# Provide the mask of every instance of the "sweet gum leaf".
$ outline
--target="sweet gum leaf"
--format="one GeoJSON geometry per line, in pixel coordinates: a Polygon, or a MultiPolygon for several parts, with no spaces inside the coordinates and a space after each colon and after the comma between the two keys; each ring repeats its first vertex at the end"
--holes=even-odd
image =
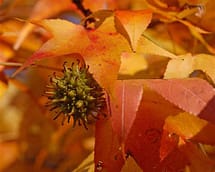
{"type": "Polygon", "coordinates": [[[194,56],[190,55],[192,54],[187,54],[185,55],[179,56],[179,57],[175,59],[171,59],[168,63],[165,73],[164,77],[167,79],[172,78],[184,78],[189,77],[189,76],[193,71],[197,70],[201,70],[207,74],[212,80],[214,84],[215,82],[215,67],[214,69],[215,61],[215,56],[207,54],[198,54],[194,56]]]}
{"type": "Polygon", "coordinates": [[[215,131],[215,125],[212,124],[205,120],[199,118],[193,115],[186,112],[184,112],[179,114],[175,116],[169,116],[165,121],[164,129],[171,133],[174,133],[187,140],[191,140],[196,142],[200,142],[206,144],[215,144],[215,133],[212,131],[215,131]]]}
{"type": "Polygon", "coordinates": [[[88,31],[88,36],[90,40],[90,44],[87,47],[81,54],[82,54],[85,61],[90,67],[89,69],[99,84],[107,91],[111,94],[111,90],[117,78],[119,69],[120,67],[120,61],[122,52],[131,52],[131,48],[126,40],[121,34],[117,33],[114,27],[114,24],[113,17],[108,17],[102,24],[98,29],[94,30],[88,31]]]}
{"type": "Polygon", "coordinates": [[[177,57],[177,56],[170,52],[162,48],[158,45],[154,43],[145,37],[143,36],[142,35],[139,39],[136,51],[138,53],[149,54],[163,56],[171,58],[173,58],[173,59],[177,57]]]}
{"type": "Polygon", "coordinates": [[[22,67],[18,69],[14,75],[16,74],[33,63],[37,60],[44,59],[42,58],[55,57],[70,54],[80,52],[82,52],[85,47],[89,44],[89,40],[87,34],[87,33],[83,27],[84,26],[74,24],[65,20],[57,19],[51,19],[49,20],[43,20],[37,23],[37,24],[41,26],[50,32],[52,35],[51,39],[50,39],[45,43],[26,61],[22,67]],[[82,44],[77,43],[81,40],[82,40],[82,44]]]}
{"type": "Polygon", "coordinates": [[[138,110],[140,102],[141,102],[143,91],[143,82],[142,82],[138,80],[120,80],[122,81],[117,81],[115,85],[114,96],[111,100],[111,110],[112,116],[111,118],[113,129],[118,135],[122,143],[125,141],[131,128],[136,117],[136,114],[138,110]]]}
{"type": "Polygon", "coordinates": [[[121,59],[121,63],[119,73],[121,75],[134,75],[136,72],[147,69],[148,65],[146,60],[144,56],[143,55],[143,54],[134,53],[130,53],[124,52],[123,54],[122,52],[121,59]]]}
{"type": "Polygon", "coordinates": [[[130,11],[126,10],[124,11],[117,10],[116,12],[115,10],[115,22],[118,32],[125,36],[127,38],[131,45],[133,50],[136,51],[138,40],[140,39],[141,35],[147,27],[151,21],[152,16],[152,12],[149,10],[130,11]]]}
{"type": "MultiPolygon", "coordinates": [[[[149,87],[157,92],[161,95],[167,100],[185,111],[197,116],[200,115],[201,111],[206,108],[211,100],[214,96],[215,92],[212,86],[205,81],[201,79],[195,78],[196,79],[193,78],[189,79],[180,79],[158,80],[149,80],[147,83],[149,87]]],[[[210,119],[211,122],[215,122],[215,117],[213,114],[209,114],[205,114],[200,117],[207,120],[210,119]]]]}
{"type": "Polygon", "coordinates": [[[183,161],[178,161],[181,162],[175,165],[175,161],[182,159],[178,151],[177,155],[173,154],[177,152],[177,150],[172,151],[166,159],[162,163],[160,157],[160,147],[163,128],[164,122],[167,117],[171,115],[178,114],[181,110],[167,101],[161,96],[157,93],[150,89],[144,83],[144,90],[143,94],[142,99],[137,112],[135,115],[136,116],[127,138],[125,144],[125,152],[128,152],[128,154],[132,155],[137,162],[140,167],[145,171],[151,171],[156,172],[160,170],[161,171],[167,168],[170,164],[172,168],[176,171],[184,165],[183,161]]]}
{"type": "Polygon", "coordinates": [[[95,153],[94,157],[95,169],[96,172],[102,171],[109,172],[109,171],[114,172],[119,172],[121,169],[124,163],[124,161],[121,150],[120,149],[121,145],[119,139],[117,135],[112,129],[111,120],[107,118],[103,119],[101,119],[96,122],[96,126],[95,139],[96,137],[95,144],[95,153]]]}

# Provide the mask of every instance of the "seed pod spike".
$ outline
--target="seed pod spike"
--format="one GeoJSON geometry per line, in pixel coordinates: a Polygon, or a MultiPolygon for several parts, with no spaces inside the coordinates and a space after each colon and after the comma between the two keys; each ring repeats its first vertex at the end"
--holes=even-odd
{"type": "Polygon", "coordinates": [[[101,113],[106,105],[104,91],[93,77],[93,76],[89,71],[89,65],[81,65],[79,60],[77,60],[77,63],[72,63],[71,67],[67,67],[65,62],[62,71],[64,76],[58,77],[54,72],[54,76],[50,78],[50,85],[46,88],[52,88],[48,90],[47,89],[46,93],[49,99],[48,106],[51,106],[51,111],[53,110],[58,111],[56,117],[53,119],[57,119],[62,113],[63,117],[62,126],[66,117],[69,124],[71,117],[73,118],[73,127],[75,127],[78,121],[78,125],[83,125],[87,130],[88,118],[91,115],[93,118],[98,119],[97,114],[101,113]]]}
{"type": "Polygon", "coordinates": [[[55,120],[60,116],[62,112],[58,112],[57,115],[52,119],[55,120]]]}

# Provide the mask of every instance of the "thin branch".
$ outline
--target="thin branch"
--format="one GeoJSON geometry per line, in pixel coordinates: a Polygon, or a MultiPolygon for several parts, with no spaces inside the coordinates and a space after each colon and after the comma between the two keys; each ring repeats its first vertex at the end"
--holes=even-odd
{"type": "Polygon", "coordinates": [[[85,8],[82,3],[84,1],[82,0],[72,0],[72,1],[77,7],[84,15],[86,17],[90,15],[91,14],[92,14],[91,10],[89,9],[85,9],[85,8]]]}

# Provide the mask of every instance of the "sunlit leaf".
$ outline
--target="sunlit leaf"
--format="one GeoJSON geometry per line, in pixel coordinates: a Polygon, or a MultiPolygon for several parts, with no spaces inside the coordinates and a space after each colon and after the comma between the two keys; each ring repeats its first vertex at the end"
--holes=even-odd
{"type": "Polygon", "coordinates": [[[141,10],[139,11],[116,11],[115,14],[116,20],[115,20],[118,31],[119,32],[125,36],[129,41],[134,51],[136,51],[138,40],[140,39],[141,35],[147,27],[151,20],[152,16],[152,12],[149,10],[141,10]]]}
{"type": "Polygon", "coordinates": [[[141,36],[138,43],[136,51],[137,53],[150,54],[156,55],[163,56],[171,58],[176,58],[176,55],[173,54],[162,48],[158,45],[157,45],[143,36],[141,36]]]}
{"type": "Polygon", "coordinates": [[[42,47],[33,54],[27,61],[15,74],[19,72],[37,60],[39,60],[43,58],[53,57],[80,52],[82,52],[85,47],[89,44],[89,40],[87,34],[85,30],[82,26],[74,24],[65,20],[55,19],[51,19],[53,20],[44,20],[38,23],[40,25],[46,29],[52,34],[52,38],[42,45],[42,47]],[[77,43],[80,39],[83,40],[81,44],[77,43]],[[63,33],[62,31],[63,28],[63,33]]]}
{"type": "Polygon", "coordinates": [[[192,115],[188,113],[184,112],[185,113],[181,113],[175,116],[170,116],[166,119],[164,129],[171,133],[174,133],[180,136],[185,139],[203,143],[206,144],[215,144],[215,133],[212,131],[215,131],[215,125],[212,124],[206,121],[192,115]],[[186,126],[185,124],[186,122],[186,126]]]}
{"type": "Polygon", "coordinates": [[[121,58],[121,64],[119,72],[119,74],[124,75],[122,74],[127,75],[133,75],[137,72],[143,70],[145,70],[146,69],[148,65],[147,66],[147,62],[143,55],[143,54],[132,53],[128,53],[124,52],[126,53],[122,53],[121,58]]]}
{"type": "Polygon", "coordinates": [[[186,55],[180,56],[179,58],[170,60],[167,66],[167,68],[165,74],[165,78],[185,78],[189,76],[194,70],[201,70],[210,76],[210,77],[213,81],[215,84],[215,67],[214,69],[215,61],[215,56],[204,54],[200,54],[193,56],[190,55],[192,54],[188,54],[186,55]]]}

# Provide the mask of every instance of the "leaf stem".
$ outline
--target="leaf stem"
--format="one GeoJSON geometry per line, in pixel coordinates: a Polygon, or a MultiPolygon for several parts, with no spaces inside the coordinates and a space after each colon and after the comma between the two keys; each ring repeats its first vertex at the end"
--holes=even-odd
{"type": "Polygon", "coordinates": [[[0,66],[9,66],[18,67],[22,66],[22,63],[12,62],[0,62],[0,66]]]}

